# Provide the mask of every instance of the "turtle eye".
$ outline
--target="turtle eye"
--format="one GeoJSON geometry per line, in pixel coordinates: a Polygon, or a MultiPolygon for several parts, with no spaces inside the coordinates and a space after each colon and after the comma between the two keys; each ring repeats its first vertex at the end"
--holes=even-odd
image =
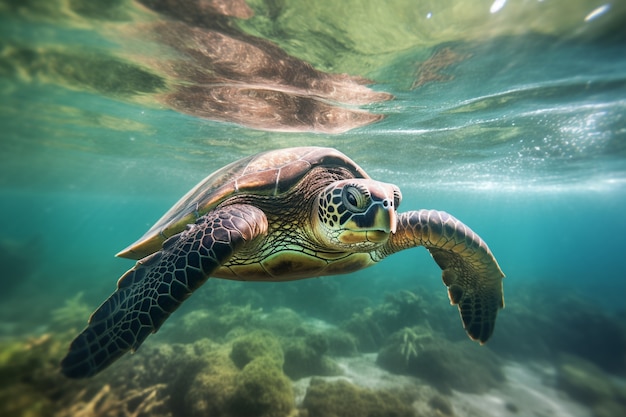
{"type": "Polygon", "coordinates": [[[359,187],[353,185],[349,185],[344,188],[342,195],[343,202],[347,209],[352,212],[364,212],[367,208],[369,204],[369,193],[359,187]]]}

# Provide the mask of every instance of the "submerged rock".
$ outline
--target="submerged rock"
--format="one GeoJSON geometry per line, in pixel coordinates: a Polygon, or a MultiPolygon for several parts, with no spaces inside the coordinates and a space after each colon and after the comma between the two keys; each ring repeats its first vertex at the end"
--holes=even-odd
{"type": "Polygon", "coordinates": [[[361,313],[355,315],[341,326],[356,338],[359,350],[364,353],[377,351],[391,334],[403,328],[427,323],[427,313],[423,299],[411,291],[404,290],[397,293],[387,294],[383,303],[373,308],[367,308],[361,313]]]}
{"type": "Polygon", "coordinates": [[[296,333],[301,330],[302,326],[304,320],[299,313],[289,308],[280,307],[274,309],[269,312],[258,322],[258,326],[275,334],[283,337],[292,336],[296,333]]]}
{"type": "Polygon", "coordinates": [[[435,395],[429,400],[428,404],[434,412],[437,417],[452,417],[455,415],[453,407],[451,402],[448,398],[441,395],[435,395]]]}
{"type": "Polygon", "coordinates": [[[201,338],[205,337],[213,340],[222,341],[239,332],[240,334],[258,328],[262,310],[253,308],[249,305],[239,305],[225,304],[212,309],[199,309],[188,312],[181,318],[182,324],[177,326],[167,323],[161,331],[170,340],[174,340],[185,343],[192,343],[201,338]]]}
{"type": "Polygon", "coordinates": [[[328,353],[333,356],[346,357],[358,356],[357,342],[354,336],[348,333],[335,329],[331,329],[323,333],[328,342],[328,353]]]}
{"type": "Polygon", "coordinates": [[[415,376],[421,378],[445,394],[455,390],[471,393],[482,393],[498,386],[506,380],[498,359],[487,348],[468,344],[464,342],[453,343],[443,339],[434,337],[427,329],[417,327],[405,329],[396,333],[390,337],[387,344],[381,350],[377,358],[377,364],[390,372],[415,376]]]}
{"type": "Polygon", "coordinates": [[[410,368],[410,373],[427,381],[444,393],[449,393],[454,390],[470,393],[483,393],[504,383],[506,378],[496,357],[484,347],[463,343],[453,343],[445,342],[441,344],[437,343],[425,347],[416,357],[410,368]]]}
{"type": "Polygon", "coordinates": [[[234,340],[230,356],[233,362],[240,368],[242,368],[255,359],[261,357],[266,357],[276,363],[278,367],[282,367],[284,360],[283,350],[277,338],[271,333],[267,331],[256,331],[234,340]]]}
{"type": "Polygon", "coordinates": [[[371,309],[366,309],[363,313],[352,315],[354,316],[341,326],[356,339],[359,351],[363,353],[369,353],[377,351],[384,341],[386,336],[385,332],[376,321],[373,317],[371,309]]]}
{"type": "Polygon", "coordinates": [[[318,333],[312,333],[302,337],[293,338],[286,342],[284,347],[285,355],[284,372],[291,378],[295,380],[309,376],[327,376],[340,375],[341,371],[338,366],[330,357],[326,356],[329,346],[329,342],[325,335],[318,333]]]}
{"type": "Polygon", "coordinates": [[[414,399],[409,393],[386,390],[373,390],[359,387],[346,381],[340,380],[333,382],[325,382],[321,379],[313,378],[308,389],[302,405],[310,417],[413,417],[415,414],[411,404],[414,399]]]}
{"type": "Polygon", "coordinates": [[[561,355],[559,362],[557,381],[559,388],[566,392],[571,398],[591,408],[595,417],[607,417],[621,415],[626,415],[626,387],[613,381],[604,371],[589,361],[570,355],[561,355]]]}
{"type": "Polygon", "coordinates": [[[410,328],[407,327],[392,334],[378,353],[377,360],[377,364],[388,371],[400,374],[411,374],[410,369],[415,367],[414,363],[419,352],[424,351],[424,343],[432,343],[434,336],[429,328],[422,326],[417,326],[410,328]]]}
{"type": "Polygon", "coordinates": [[[275,361],[266,356],[261,356],[249,362],[235,378],[235,388],[231,398],[229,407],[232,416],[280,417],[288,416],[294,408],[294,397],[291,382],[283,373],[275,361]]]}
{"type": "Polygon", "coordinates": [[[202,368],[200,368],[191,381],[187,384],[179,386],[181,389],[177,396],[182,399],[180,407],[183,411],[183,415],[190,417],[221,416],[226,415],[232,397],[235,390],[235,381],[239,370],[228,357],[224,350],[211,356],[202,368]]]}
{"type": "Polygon", "coordinates": [[[0,388],[0,414],[5,417],[35,417],[48,415],[52,415],[53,405],[52,400],[43,393],[30,385],[21,383],[17,383],[7,387],[0,388]]]}

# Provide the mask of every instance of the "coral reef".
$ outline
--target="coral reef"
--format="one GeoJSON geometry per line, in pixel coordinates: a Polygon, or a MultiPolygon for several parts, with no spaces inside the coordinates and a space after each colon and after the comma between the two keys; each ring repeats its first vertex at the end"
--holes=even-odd
{"type": "MultiPolygon", "coordinates": [[[[182,326],[167,326],[157,335],[159,343],[148,344],[93,378],[83,381],[66,380],[58,371],[58,362],[67,348],[72,332],[66,328],[78,325],[72,318],[76,311],[85,308],[80,292],[52,313],[52,325],[61,332],[28,339],[9,339],[0,341],[0,415],[8,417],[50,415],[58,417],[239,417],[394,416],[427,415],[454,416],[454,409],[448,395],[452,390],[477,394],[496,388],[505,381],[497,355],[491,353],[492,344],[482,347],[463,341],[457,342],[441,329],[448,318],[437,318],[439,302],[433,306],[411,292],[401,291],[387,296],[381,304],[363,310],[338,328],[316,320],[309,320],[290,309],[282,307],[266,312],[249,304],[237,306],[228,301],[200,310],[184,311],[182,326]],[[351,375],[352,368],[338,366],[330,357],[359,355],[365,346],[377,352],[377,365],[393,373],[419,378],[422,382],[382,389],[363,388],[342,380],[324,381],[316,376],[351,375]],[[295,409],[295,398],[302,402],[301,408],[295,409]],[[307,378],[313,376],[311,384],[306,390],[307,378]],[[295,380],[296,395],[290,379],[295,380]]],[[[540,298],[517,310],[521,318],[513,317],[493,344],[500,350],[510,345],[506,332],[530,326],[542,336],[539,341],[530,341],[513,346],[511,357],[558,358],[556,384],[562,391],[591,409],[595,417],[605,417],[625,414],[626,394],[624,387],[607,376],[605,368],[611,360],[619,371],[624,355],[615,353],[624,335],[623,327],[611,315],[589,309],[579,300],[567,299],[576,309],[566,314],[561,302],[553,303],[540,315],[530,310],[540,298]],[[592,351],[594,341],[588,341],[588,346],[564,346],[559,337],[574,344],[580,336],[555,327],[574,318],[584,320],[598,327],[594,337],[617,346],[601,346],[598,353],[592,351]],[[599,360],[600,353],[611,356],[599,360]]]]}
{"type": "Polygon", "coordinates": [[[358,387],[344,380],[339,380],[335,382],[326,382],[317,378],[313,378],[305,396],[302,406],[307,412],[309,417],[380,417],[384,416],[403,417],[413,417],[415,413],[411,406],[414,397],[411,393],[386,390],[377,391],[358,387]]]}
{"type": "MultiPolygon", "coordinates": [[[[294,407],[294,397],[290,382],[282,370],[282,351],[278,341],[270,332],[258,331],[238,338],[231,344],[217,344],[207,339],[202,339],[190,344],[174,344],[148,345],[129,359],[113,365],[110,372],[105,372],[89,381],[99,386],[110,385],[111,391],[102,393],[101,399],[96,399],[98,392],[91,389],[84,395],[85,401],[79,408],[95,407],[99,410],[123,410],[118,414],[105,413],[101,415],[146,416],[145,410],[152,410],[156,416],[189,417],[220,416],[225,417],[257,416],[262,417],[280,417],[289,415],[294,407]],[[143,391],[151,387],[153,391],[143,391]]],[[[66,410],[77,411],[69,403],[66,410]]]]}

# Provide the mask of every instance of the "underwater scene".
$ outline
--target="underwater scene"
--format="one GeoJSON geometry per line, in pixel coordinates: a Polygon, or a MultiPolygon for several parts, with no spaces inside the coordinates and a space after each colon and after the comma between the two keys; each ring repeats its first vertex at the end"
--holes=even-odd
{"type": "Polygon", "coordinates": [[[496,417],[608,417],[626,415],[626,48],[626,2],[601,0],[314,0],[0,0],[0,415],[32,417],[496,417]],[[188,194],[204,178],[235,161],[282,148],[293,148],[231,165],[188,194]]]}

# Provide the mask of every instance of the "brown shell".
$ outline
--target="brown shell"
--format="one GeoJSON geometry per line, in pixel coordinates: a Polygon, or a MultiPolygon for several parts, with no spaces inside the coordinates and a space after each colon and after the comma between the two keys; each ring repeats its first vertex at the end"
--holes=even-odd
{"type": "Polygon", "coordinates": [[[117,256],[135,259],[140,259],[159,250],[166,239],[184,230],[187,225],[192,223],[226,199],[236,194],[251,194],[275,196],[285,192],[297,184],[304,175],[314,167],[346,167],[356,178],[370,178],[354,161],[333,148],[311,147],[295,147],[263,152],[234,162],[209,175],[186,194],[151,227],[139,240],[120,252],[117,256]]]}

